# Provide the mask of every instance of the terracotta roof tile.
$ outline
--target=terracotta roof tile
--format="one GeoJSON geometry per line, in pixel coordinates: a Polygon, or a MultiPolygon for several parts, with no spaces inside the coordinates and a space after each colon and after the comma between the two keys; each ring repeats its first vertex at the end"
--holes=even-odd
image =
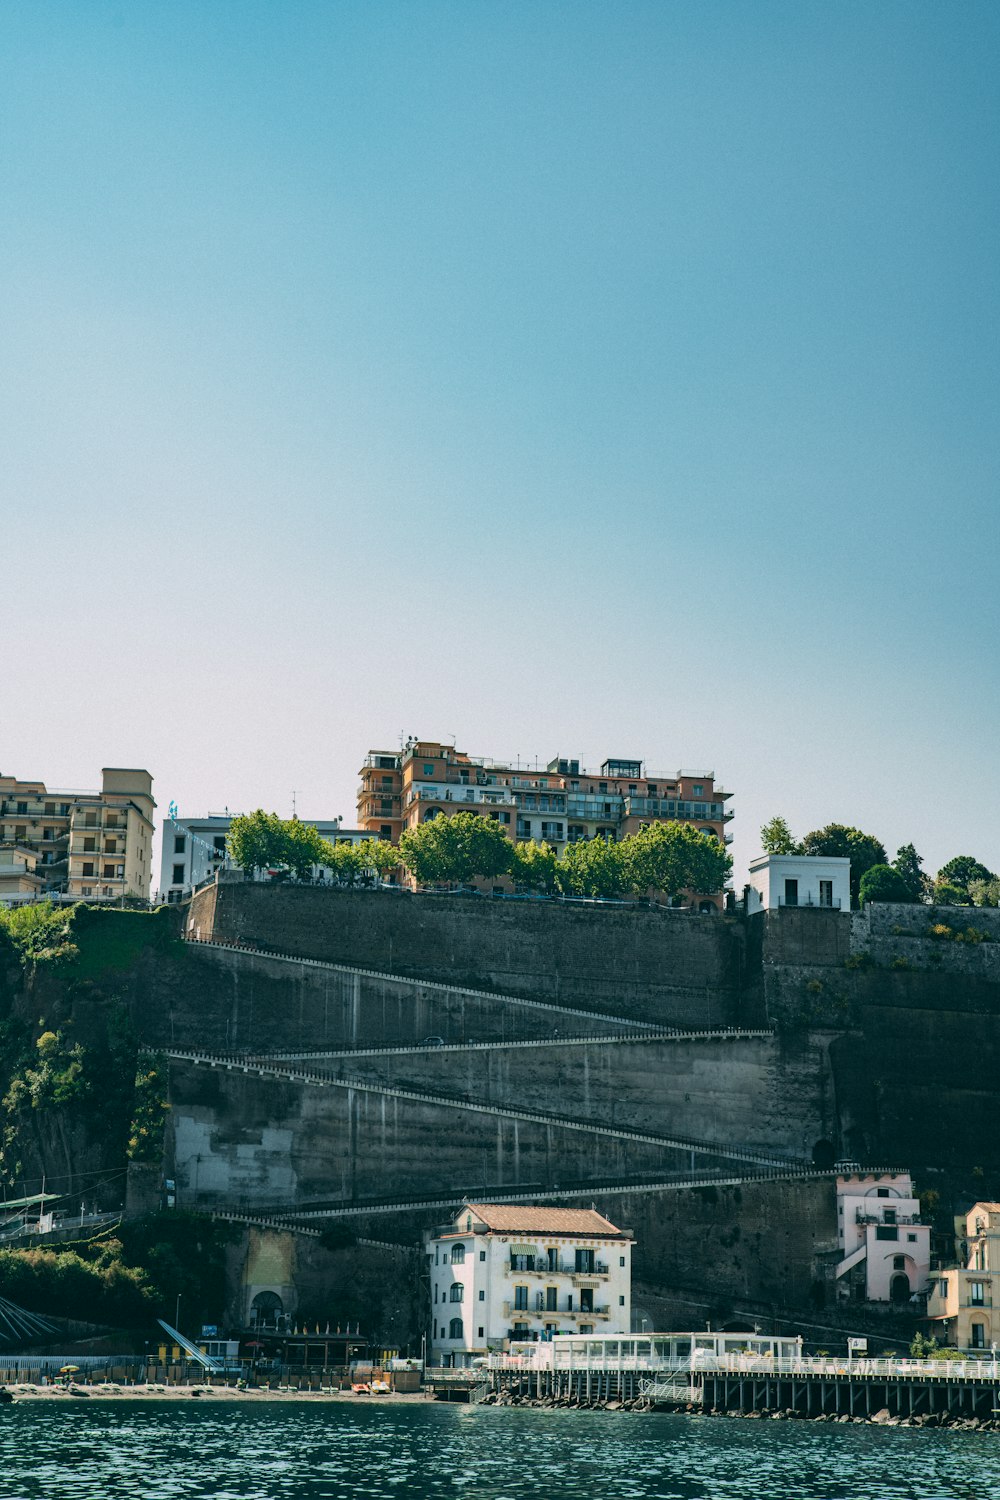
{"type": "Polygon", "coordinates": [[[619,1236],[625,1233],[595,1210],[571,1209],[515,1204],[491,1204],[471,1203],[465,1210],[493,1230],[505,1233],[538,1233],[619,1236]]]}

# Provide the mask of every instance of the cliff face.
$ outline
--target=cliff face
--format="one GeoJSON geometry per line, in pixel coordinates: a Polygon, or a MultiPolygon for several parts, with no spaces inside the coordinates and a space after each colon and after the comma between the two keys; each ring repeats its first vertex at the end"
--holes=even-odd
{"type": "Polygon", "coordinates": [[[840,1156],[911,1169],[945,1194],[977,1169],[976,1193],[1000,1192],[1000,914],[879,907],[867,913],[787,912],[749,922],[636,909],[273,888],[232,883],[198,894],[185,917],[190,935],[265,945],[274,955],[177,941],[178,913],[77,912],[63,953],[22,964],[10,946],[0,947],[0,1053],[4,1172],[8,1185],[46,1186],[116,1206],[131,1153],[134,1205],[155,1205],[163,1174],[175,1179],[181,1206],[283,1210],[337,1205],[362,1227],[364,1204],[399,1200],[391,1216],[366,1221],[374,1238],[410,1238],[452,1201],[493,1190],[581,1194],[641,1232],[636,1273],[646,1282],[775,1302],[784,1283],[793,1302],[811,1294],[820,1261],[831,1254],[830,1179],[753,1183],[771,1160],[791,1171],[840,1156]],[[139,1049],[157,1052],[170,1099],[160,1156],[155,1083],[135,1092],[139,1049]],[[736,1182],[692,1197],[664,1183],[707,1170],[736,1182]],[[254,1054],[259,1062],[222,1069],[203,1053],[254,1054]],[[317,1083],[286,1075],[289,1069],[324,1075],[317,1083]]]}

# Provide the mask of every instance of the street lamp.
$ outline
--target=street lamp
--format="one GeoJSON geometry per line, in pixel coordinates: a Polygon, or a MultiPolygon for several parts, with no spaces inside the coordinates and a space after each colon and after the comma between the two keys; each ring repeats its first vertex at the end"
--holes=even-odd
{"type": "Polygon", "coordinates": [[[179,1309],[182,1293],[178,1292],[176,1299],[175,1310],[175,1322],[174,1326],[175,1330],[179,1332],[179,1309]]]}

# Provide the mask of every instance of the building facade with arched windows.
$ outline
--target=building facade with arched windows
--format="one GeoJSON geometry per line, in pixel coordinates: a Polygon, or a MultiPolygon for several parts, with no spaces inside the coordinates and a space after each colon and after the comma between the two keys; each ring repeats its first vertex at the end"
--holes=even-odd
{"type": "Polygon", "coordinates": [[[908,1173],[863,1174],[846,1171],[837,1177],[838,1236],[842,1257],[834,1270],[839,1300],[905,1304],[927,1289],[930,1261],[930,1226],[920,1223],[920,1207],[908,1173]]]}
{"type": "Polygon", "coordinates": [[[936,1272],[929,1290],[927,1314],[940,1341],[965,1350],[988,1350],[1000,1342],[1000,1202],[985,1201],[976,1203],[960,1222],[964,1231],[958,1246],[958,1257],[964,1264],[936,1272]]]}
{"type": "Polygon", "coordinates": [[[429,1360],[431,1364],[465,1365],[516,1340],[544,1340],[560,1333],[597,1334],[631,1331],[631,1233],[618,1228],[593,1209],[565,1209],[513,1204],[468,1204],[447,1224],[426,1238],[431,1303],[429,1311],[429,1360]]]}

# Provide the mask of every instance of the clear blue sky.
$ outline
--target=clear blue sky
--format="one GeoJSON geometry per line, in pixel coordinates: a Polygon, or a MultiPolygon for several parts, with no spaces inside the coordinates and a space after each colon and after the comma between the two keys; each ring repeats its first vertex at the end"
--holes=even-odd
{"type": "Polygon", "coordinates": [[[687,0],[613,4],[124,0],[8,1],[0,19],[0,377],[3,401],[0,770],[64,785],[93,785],[103,764],[148,765],[161,808],[264,807],[351,819],[362,752],[411,731],[491,755],[644,756],[653,771],[712,766],[734,794],[737,867],[756,854],[759,823],[780,810],[800,833],[835,819],[919,848],[931,869],[961,851],[1000,867],[997,522],[1000,235],[1000,8],[992,3],[687,0]]]}

